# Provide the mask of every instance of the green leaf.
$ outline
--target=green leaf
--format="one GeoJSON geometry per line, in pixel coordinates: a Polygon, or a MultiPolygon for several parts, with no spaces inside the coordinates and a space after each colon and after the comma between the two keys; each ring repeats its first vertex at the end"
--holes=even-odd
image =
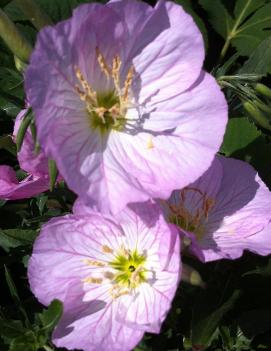
{"type": "Polygon", "coordinates": [[[264,74],[271,73],[271,36],[269,36],[263,41],[261,43],[251,54],[249,58],[242,67],[239,71],[241,73],[253,73],[264,74]]]}
{"type": "Polygon", "coordinates": [[[271,32],[270,24],[271,20],[271,3],[266,0],[238,0],[235,2],[234,17],[231,16],[220,0],[216,0],[215,4],[213,0],[200,0],[199,2],[208,13],[210,22],[214,28],[226,41],[221,53],[221,57],[222,59],[225,55],[230,43],[235,47],[240,55],[249,56],[252,51],[260,44],[262,40],[269,36],[271,32]]]}
{"type": "Polygon", "coordinates": [[[38,314],[43,326],[41,330],[44,331],[48,332],[52,331],[60,319],[63,312],[63,308],[62,303],[58,300],[53,300],[50,305],[49,305],[47,310],[44,310],[42,314],[38,314]]]}
{"type": "Polygon", "coordinates": [[[7,267],[4,265],[6,281],[8,285],[10,293],[12,297],[15,302],[15,303],[20,304],[20,300],[16,287],[7,267]]]}
{"type": "Polygon", "coordinates": [[[197,303],[194,307],[192,321],[192,330],[191,334],[192,344],[196,347],[202,347],[202,349],[208,346],[217,328],[220,321],[223,317],[234,305],[240,295],[240,291],[237,289],[227,301],[219,305],[217,303],[217,298],[213,294],[208,291],[204,291],[200,296],[197,303]]]}
{"type": "Polygon", "coordinates": [[[199,0],[199,4],[207,11],[208,15],[208,19],[210,23],[213,27],[222,37],[226,39],[226,38],[234,24],[234,21],[223,4],[222,4],[221,0],[216,0],[215,2],[212,0],[199,0]]]}
{"type": "Polygon", "coordinates": [[[39,346],[37,343],[37,341],[35,335],[32,331],[29,331],[23,335],[16,338],[11,341],[9,351],[35,351],[37,350],[39,346]]]}
{"type": "Polygon", "coordinates": [[[239,150],[244,148],[257,139],[261,134],[253,124],[245,117],[239,118],[233,118],[229,120],[224,138],[224,140],[220,150],[223,153],[227,156],[231,156],[235,152],[239,150]]]}
{"type": "Polygon", "coordinates": [[[207,52],[208,46],[208,33],[206,29],[205,25],[202,19],[198,16],[194,10],[192,5],[191,0],[176,0],[176,4],[177,3],[183,7],[186,12],[192,16],[195,22],[199,28],[202,34],[204,41],[205,45],[205,49],[207,52]]]}
{"type": "Polygon", "coordinates": [[[6,135],[2,135],[4,136],[0,136],[0,149],[3,149],[9,151],[12,155],[16,156],[17,152],[16,146],[13,141],[11,137],[12,136],[6,135]]]}
{"type": "Polygon", "coordinates": [[[9,99],[7,95],[0,91],[0,112],[1,110],[4,112],[9,116],[12,117],[16,117],[20,111],[21,109],[20,105],[16,102],[13,100],[9,99]]]}
{"type": "Polygon", "coordinates": [[[38,233],[34,230],[16,229],[17,228],[13,229],[6,229],[4,230],[0,229],[0,245],[4,250],[8,252],[11,248],[15,248],[20,246],[24,246],[31,245],[34,241],[38,233]]]}
{"type": "MultiPolygon", "coordinates": [[[[58,22],[60,20],[65,19],[71,16],[72,14],[72,10],[79,5],[83,3],[88,3],[93,1],[83,0],[64,0],[66,1],[60,0],[37,0],[37,2],[44,11],[45,12],[52,18],[54,22],[58,22]]],[[[98,2],[104,3],[107,1],[99,1],[98,2]]]]}
{"type": "Polygon", "coordinates": [[[0,334],[3,338],[8,339],[13,339],[24,334],[27,330],[27,329],[23,327],[22,321],[18,320],[7,320],[0,318],[0,334]]]}
{"type": "Polygon", "coordinates": [[[266,266],[262,267],[257,267],[256,269],[249,271],[242,275],[245,276],[253,274],[258,274],[264,276],[270,276],[271,274],[271,258],[270,258],[266,266]]]}

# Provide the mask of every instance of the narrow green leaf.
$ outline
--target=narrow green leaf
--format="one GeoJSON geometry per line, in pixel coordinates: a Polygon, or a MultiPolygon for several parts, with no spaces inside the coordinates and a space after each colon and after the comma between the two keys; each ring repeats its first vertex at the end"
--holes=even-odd
{"type": "Polygon", "coordinates": [[[7,284],[9,288],[10,293],[14,301],[18,306],[21,313],[24,318],[25,322],[27,325],[28,326],[30,325],[28,317],[26,312],[21,303],[20,297],[19,297],[17,289],[9,271],[5,264],[4,266],[5,272],[5,276],[7,284]]]}
{"type": "Polygon", "coordinates": [[[8,320],[0,318],[0,335],[5,338],[8,339],[13,339],[24,334],[27,330],[27,329],[23,327],[22,321],[18,320],[8,320]]]}
{"type": "Polygon", "coordinates": [[[55,185],[57,180],[58,172],[56,164],[54,160],[49,160],[48,163],[49,174],[50,180],[50,191],[53,191],[55,185]]]}
{"type": "Polygon", "coordinates": [[[8,269],[5,264],[4,266],[5,272],[5,276],[7,284],[9,288],[10,293],[13,299],[16,304],[20,304],[20,300],[16,287],[8,269]]]}
{"type": "Polygon", "coordinates": [[[24,138],[27,130],[31,123],[33,119],[33,116],[30,109],[27,114],[25,116],[23,120],[20,125],[19,129],[17,133],[16,138],[17,151],[19,152],[23,143],[24,138]]]}

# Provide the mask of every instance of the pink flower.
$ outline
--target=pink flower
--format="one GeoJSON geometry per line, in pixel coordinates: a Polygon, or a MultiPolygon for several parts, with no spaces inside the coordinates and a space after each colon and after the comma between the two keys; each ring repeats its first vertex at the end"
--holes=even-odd
{"type": "Polygon", "coordinates": [[[191,17],[179,6],[171,2],[159,1],[154,8],[142,2],[134,0],[109,1],[106,5],[96,4],[82,5],[75,10],[71,19],[41,30],[26,76],[26,91],[36,119],[39,140],[47,155],[55,160],[60,171],[70,188],[83,198],[87,205],[95,203],[100,211],[117,213],[129,202],[142,202],[152,198],[168,198],[173,189],[182,188],[198,178],[210,165],[222,141],[227,119],[227,107],[225,99],[215,80],[202,70],[204,49],[202,37],[191,17]]]}
{"type": "MultiPolygon", "coordinates": [[[[16,177],[16,173],[11,167],[4,165],[0,165],[0,198],[7,200],[14,200],[28,198],[48,190],[49,186],[48,165],[48,161],[42,150],[36,155],[34,151],[34,142],[30,131],[28,128],[21,149],[17,155],[20,167],[22,169],[28,173],[25,179],[19,182],[16,177]]],[[[18,115],[15,122],[13,135],[15,140],[21,122],[27,112],[27,109],[23,109],[18,115]]]]}
{"type": "Polygon", "coordinates": [[[169,309],[177,287],[180,271],[180,255],[179,238],[176,228],[164,222],[163,215],[156,205],[146,205],[141,207],[133,206],[133,211],[128,209],[122,212],[122,218],[119,224],[111,217],[92,212],[87,215],[69,215],[49,221],[42,229],[40,235],[34,245],[34,250],[29,262],[28,275],[32,291],[42,304],[47,305],[55,298],[63,301],[64,313],[53,335],[53,341],[56,346],[71,349],[81,349],[85,351],[98,350],[127,351],[133,349],[143,336],[145,331],[158,333],[169,309]]]}
{"type": "MultiPolygon", "coordinates": [[[[44,177],[48,177],[48,160],[43,151],[39,149],[39,152],[35,152],[35,147],[33,138],[31,133],[30,128],[28,128],[25,135],[21,149],[17,154],[17,156],[20,166],[20,168],[29,173],[37,176],[44,177]]],[[[21,123],[29,109],[23,109],[17,116],[15,121],[13,135],[15,141],[18,131],[21,123]]]]}
{"type": "Polygon", "coordinates": [[[235,259],[241,256],[245,249],[263,255],[271,254],[271,227],[270,223],[271,217],[271,194],[254,169],[245,162],[220,156],[213,161],[212,165],[199,179],[182,190],[174,191],[167,204],[163,204],[167,218],[178,226],[186,244],[190,246],[190,251],[196,255],[200,260],[206,262],[224,258],[235,259]]]}
{"type": "Polygon", "coordinates": [[[15,171],[9,166],[1,165],[0,168],[0,199],[9,200],[16,200],[20,199],[29,198],[42,192],[48,190],[49,182],[48,178],[44,178],[37,176],[32,175],[28,175],[25,179],[19,182],[16,177],[15,171]]]}

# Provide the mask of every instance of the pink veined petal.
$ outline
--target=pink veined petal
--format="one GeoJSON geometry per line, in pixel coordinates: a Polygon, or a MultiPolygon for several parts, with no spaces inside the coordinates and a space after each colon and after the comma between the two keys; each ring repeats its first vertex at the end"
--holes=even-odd
{"type": "MultiPolygon", "coordinates": [[[[148,284],[144,283],[139,287],[138,294],[136,292],[134,297],[132,296],[123,297],[120,303],[117,317],[119,321],[126,324],[127,326],[134,327],[150,332],[159,333],[162,324],[171,306],[171,303],[175,295],[181,273],[180,260],[179,261],[180,249],[179,237],[177,235],[171,251],[167,252],[167,248],[162,246],[164,242],[161,242],[159,258],[163,258],[162,251],[165,251],[170,263],[166,266],[165,270],[157,269],[157,264],[155,261],[148,264],[148,269],[155,272],[153,276],[149,275],[149,280],[148,284]]],[[[160,262],[160,267],[162,266],[160,262]]]]}
{"type": "Polygon", "coordinates": [[[34,176],[30,175],[22,181],[20,183],[16,178],[16,173],[11,167],[7,166],[0,166],[0,198],[7,200],[16,200],[20,199],[29,198],[33,196],[48,190],[49,186],[49,181],[48,177],[42,177],[34,176]]]}
{"type": "Polygon", "coordinates": [[[62,318],[53,335],[53,341],[56,346],[61,347],[65,347],[70,350],[78,349],[79,348],[85,351],[107,351],[110,344],[110,350],[117,351],[129,351],[133,349],[143,336],[144,332],[143,331],[128,327],[116,321],[115,318],[118,308],[118,302],[115,302],[106,304],[102,301],[96,300],[84,303],[78,302],[78,296],[70,305],[74,307],[66,313],[62,318]]]}
{"type": "Polygon", "coordinates": [[[53,219],[43,226],[41,233],[35,243],[33,253],[29,262],[28,275],[31,289],[41,303],[48,304],[55,298],[62,300],[66,294],[70,283],[81,286],[83,291],[83,280],[89,277],[92,272],[99,274],[100,268],[96,266],[90,266],[86,260],[92,260],[106,263],[112,259],[109,255],[103,252],[102,248],[105,244],[113,250],[119,246],[119,238],[122,234],[121,228],[111,221],[102,218],[99,214],[93,216],[82,217],[70,216],[70,215],[60,218],[53,219]]]}
{"type": "MultiPolygon", "coordinates": [[[[215,203],[208,216],[208,220],[206,224],[206,231],[198,241],[189,236],[192,240],[191,249],[201,260],[206,262],[223,258],[232,259],[240,257],[245,249],[264,255],[271,252],[269,243],[268,228],[270,220],[271,206],[271,194],[254,169],[248,164],[242,161],[227,158],[220,156],[216,158],[222,167],[222,171],[220,187],[215,197],[215,203]]],[[[215,164],[211,165],[214,169],[215,164]]],[[[212,181],[210,179],[210,187],[212,181]]]]}
{"type": "MultiPolygon", "coordinates": [[[[214,84],[213,78],[206,73],[201,83],[184,98],[180,98],[180,104],[185,112],[184,119],[179,121],[179,126],[171,133],[140,133],[132,137],[125,133],[112,133],[109,138],[107,147],[104,153],[105,168],[110,169],[114,180],[115,189],[109,178],[108,189],[112,188],[112,204],[118,203],[121,208],[123,199],[113,190],[121,188],[121,184],[126,184],[128,178],[132,186],[142,192],[144,202],[144,193],[153,198],[167,198],[173,189],[183,188],[196,179],[210,166],[214,154],[218,149],[222,140],[227,119],[227,109],[224,96],[214,84]],[[214,89],[212,97],[216,99],[217,105],[213,105],[208,95],[210,93],[208,89],[212,84],[214,89]],[[123,164],[122,173],[119,175],[119,169],[123,164]]],[[[127,193],[126,198],[127,203],[135,201],[133,192],[127,193]]],[[[145,124],[151,123],[151,118],[145,124]]]]}
{"type": "Polygon", "coordinates": [[[128,46],[126,49],[126,62],[132,60],[137,72],[139,76],[139,81],[135,85],[136,91],[141,86],[140,98],[141,102],[149,97],[157,90],[163,90],[163,96],[169,96],[167,88],[173,84],[177,85],[179,93],[188,88],[196,80],[200,73],[202,67],[204,56],[204,47],[202,37],[200,32],[190,16],[186,14],[182,7],[170,2],[158,1],[157,5],[153,8],[149,7],[145,4],[132,0],[130,1],[111,1],[108,5],[121,15],[128,28],[129,38],[128,46]]]}
{"type": "MultiPolygon", "coordinates": [[[[220,189],[223,173],[223,169],[221,164],[217,158],[215,158],[212,163],[212,164],[204,174],[192,184],[188,185],[185,189],[175,190],[172,194],[170,198],[167,202],[170,205],[176,206],[180,205],[182,201],[184,201],[186,209],[192,214],[196,215],[197,210],[202,207],[202,200],[205,193],[208,199],[216,199],[217,194],[220,189]]],[[[168,217],[169,213],[168,208],[165,207],[165,213],[168,217]]]]}

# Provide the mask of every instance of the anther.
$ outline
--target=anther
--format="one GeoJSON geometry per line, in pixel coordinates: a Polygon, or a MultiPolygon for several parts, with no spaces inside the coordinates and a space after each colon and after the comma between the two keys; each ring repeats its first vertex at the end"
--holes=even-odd
{"type": "Polygon", "coordinates": [[[87,283],[94,284],[100,284],[104,281],[103,280],[102,278],[97,278],[89,277],[82,280],[82,281],[87,283]]]}
{"type": "Polygon", "coordinates": [[[98,47],[96,47],[96,52],[97,60],[101,69],[101,70],[106,76],[108,80],[110,77],[111,70],[106,63],[105,59],[101,52],[100,52],[98,47]]]}
{"type": "Polygon", "coordinates": [[[124,101],[127,101],[129,94],[129,90],[132,83],[133,78],[135,70],[134,71],[134,66],[131,66],[128,71],[124,85],[124,89],[123,98],[124,101]]]}
{"type": "Polygon", "coordinates": [[[113,253],[113,251],[109,246],[105,245],[102,246],[102,251],[105,253],[113,253]]]}

